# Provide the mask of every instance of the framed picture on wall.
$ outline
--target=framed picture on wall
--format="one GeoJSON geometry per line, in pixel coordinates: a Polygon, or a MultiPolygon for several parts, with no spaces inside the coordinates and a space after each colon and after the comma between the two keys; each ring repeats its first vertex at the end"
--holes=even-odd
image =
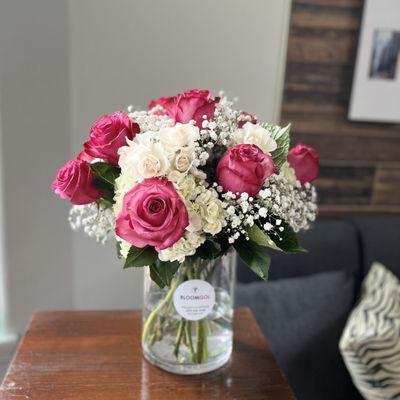
{"type": "Polygon", "coordinates": [[[378,122],[400,122],[400,0],[366,0],[365,2],[354,76],[350,102],[349,115],[350,120],[378,122]]]}

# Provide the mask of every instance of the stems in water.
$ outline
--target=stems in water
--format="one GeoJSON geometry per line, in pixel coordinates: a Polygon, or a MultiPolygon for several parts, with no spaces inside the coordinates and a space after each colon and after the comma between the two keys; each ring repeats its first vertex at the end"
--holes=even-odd
{"type": "Polygon", "coordinates": [[[142,339],[143,345],[147,340],[151,346],[158,340],[162,340],[165,329],[169,329],[176,330],[176,334],[173,353],[176,358],[178,358],[182,343],[189,349],[192,362],[200,364],[206,362],[208,357],[208,351],[207,336],[210,331],[210,326],[205,319],[196,322],[196,349],[193,343],[192,332],[192,322],[183,318],[179,321],[173,321],[177,324],[171,324],[169,317],[174,311],[173,303],[172,299],[175,291],[181,282],[192,279],[201,279],[203,271],[205,275],[204,278],[210,282],[213,276],[216,265],[213,265],[210,269],[204,268],[201,262],[195,261],[181,266],[166,295],[154,309],[149,314],[143,326],[142,339]]]}
{"type": "Polygon", "coordinates": [[[185,323],[186,321],[183,319],[181,319],[179,323],[178,330],[175,341],[174,346],[174,354],[176,358],[178,358],[180,345],[182,340],[184,331],[185,323]]]}
{"type": "Polygon", "coordinates": [[[195,351],[193,345],[191,329],[191,321],[186,321],[185,330],[185,336],[186,342],[189,348],[191,356],[192,362],[195,363],[196,361],[196,356],[195,351]]]}
{"type": "Polygon", "coordinates": [[[203,320],[199,320],[197,323],[197,363],[201,364],[202,363],[206,361],[208,357],[207,338],[206,326],[206,322],[203,318],[203,320]]]}

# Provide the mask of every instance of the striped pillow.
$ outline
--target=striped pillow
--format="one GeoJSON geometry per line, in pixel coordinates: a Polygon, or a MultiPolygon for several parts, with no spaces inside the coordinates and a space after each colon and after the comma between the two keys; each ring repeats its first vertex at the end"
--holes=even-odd
{"type": "Polygon", "coordinates": [[[353,310],[348,320],[339,344],[341,353],[355,385],[366,400],[400,400],[400,282],[393,274],[382,265],[375,261],[363,283],[362,294],[359,304],[353,310]]]}

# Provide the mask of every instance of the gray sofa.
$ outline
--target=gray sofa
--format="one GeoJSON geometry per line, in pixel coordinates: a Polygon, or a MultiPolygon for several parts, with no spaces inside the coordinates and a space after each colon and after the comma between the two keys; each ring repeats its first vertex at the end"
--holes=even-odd
{"type": "Polygon", "coordinates": [[[287,255],[273,252],[268,284],[263,283],[245,266],[239,261],[237,275],[236,306],[247,306],[252,309],[271,346],[273,353],[289,381],[299,400],[349,400],[362,399],[355,388],[341,358],[338,348],[338,342],[350,312],[356,303],[359,294],[361,282],[374,260],[380,261],[400,277],[400,217],[379,217],[342,220],[323,220],[316,222],[310,230],[300,234],[300,243],[309,250],[308,254],[287,255]]]}

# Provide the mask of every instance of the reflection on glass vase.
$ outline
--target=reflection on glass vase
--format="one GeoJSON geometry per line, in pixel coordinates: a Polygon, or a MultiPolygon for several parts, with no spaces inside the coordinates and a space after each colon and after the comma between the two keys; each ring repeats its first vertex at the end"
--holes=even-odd
{"type": "Polygon", "coordinates": [[[235,280],[236,254],[230,250],[227,254],[212,260],[203,260],[198,258],[185,260],[178,269],[169,287],[161,289],[151,280],[149,269],[146,269],[144,284],[144,295],[142,345],[144,355],[149,362],[165,370],[179,374],[200,374],[214,370],[222,366],[229,360],[232,350],[232,339],[233,299],[235,280]]]}

